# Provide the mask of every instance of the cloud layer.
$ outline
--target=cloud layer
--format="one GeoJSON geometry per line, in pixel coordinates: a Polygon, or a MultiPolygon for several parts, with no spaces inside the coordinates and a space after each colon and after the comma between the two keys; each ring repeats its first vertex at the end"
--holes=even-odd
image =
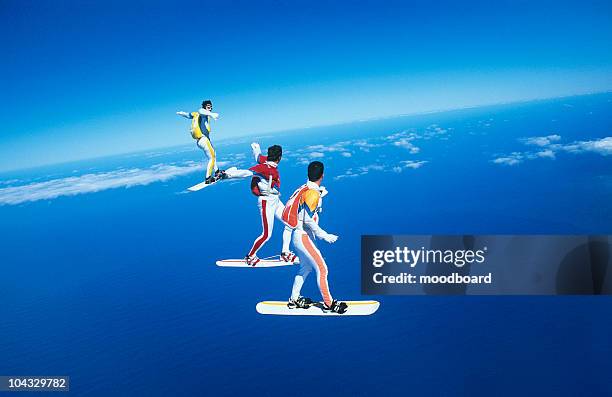
{"type": "Polygon", "coordinates": [[[605,156],[612,155],[612,137],[607,137],[599,139],[584,141],[577,141],[570,143],[556,143],[561,140],[561,136],[557,135],[547,135],[549,136],[532,137],[520,139],[520,141],[527,146],[534,146],[540,148],[537,150],[519,151],[499,156],[492,160],[492,163],[496,164],[512,166],[517,165],[527,160],[531,160],[540,158],[555,159],[558,153],[563,152],[577,154],[589,152],[599,154],[605,156]]]}
{"type": "Polygon", "coordinates": [[[140,168],[120,169],[108,172],[93,173],[50,180],[42,182],[36,182],[24,185],[0,188],[0,205],[13,205],[28,202],[53,199],[63,196],[72,196],[81,194],[92,193],[110,189],[123,188],[129,188],[135,186],[142,186],[157,182],[162,182],[198,171],[204,170],[202,164],[194,162],[186,162],[179,165],[169,164],[159,164],[146,168],[140,168]]]}
{"type": "Polygon", "coordinates": [[[337,155],[348,159],[354,157],[357,152],[370,153],[366,158],[373,163],[367,165],[347,168],[339,175],[335,176],[336,179],[352,178],[366,174],[372,171],[383,172],[401,172],[406,169],[418,169],[429,161],[413,159],[415,155],[422,154],[417,142],[433,139],[447,140],[453,128],[444,128],[434,123],[421,130],[411,129],[404,130],[387,135],[347,140],[326,145],[313,145],[288,152],[287,157],[295,159],[295,164],[305,165],[314,160],[320,160],[326,158],[332,158],[337,155]],[[377,150],[385,148],[397,148],[402,149],[391,152],[387,150],[377,150]]]}

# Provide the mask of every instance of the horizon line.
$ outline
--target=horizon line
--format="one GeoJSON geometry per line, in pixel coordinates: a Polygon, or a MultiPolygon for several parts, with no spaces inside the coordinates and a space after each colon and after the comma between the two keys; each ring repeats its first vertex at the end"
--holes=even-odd
{"type": "MultiPolygon", "coordinates": [[[[595,91],[549,97],[538,97],[520,100],[510,101],[503,101],[477,105],[455,107],[422,111],[411,113],[403,113],[385,116],[367,118],[363,119],[349,120],[324,124],[316,124],[308,126],[298,127],[287,129],[269,130],[236,135],[231,137],[221,137],[215,141],[221,143],[238,138],[254,137],[282,133],[289,133],[293,131],[339,126],[347,124],[364,123],[383,120],[406,117],[412,117],[442,113],[498,106],[509,105],[523,104],[542,101],[555,100],[585,96],[608,94],[612,93],[612,89],[602,91],[595,91]]],[[[65,161],[51,162],[30,167],[20,167],[16,168],[0,169],[0,174],[26,170],[33,170],[46,167],[77,163],[84,161],[89,161],[141,153],[148,153],[163,149],[183,147],[191,145],[186,143],[174,145],[161,146],[140,150],[136,150],[83,158],[65,161]]]]}

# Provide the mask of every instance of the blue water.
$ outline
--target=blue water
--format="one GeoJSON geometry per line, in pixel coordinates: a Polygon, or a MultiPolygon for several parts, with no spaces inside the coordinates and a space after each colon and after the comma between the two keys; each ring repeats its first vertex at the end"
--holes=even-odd
{"type": "MultiPolygon", "coordinates": [[[[0,207],[0,375],[69,375],[74,395],[367,395],[610,395],[612,317],[610,297],[377,297],[382,308],[372,317],[321,318],[260,316],[253,309],[259,300],[288,298],[295,269],[220,269],[213,264],[216,259],[242,256],[261,230],[256,201],[245,182],[226,182],[197,193],[185,194],[184,189],[202,178],[199,171],[164,182],[0,207]]],[[[496,233],[612,233],[612,157],[596,152],[558,152],[555,159],[536,158],[511,166],[493,163],[493,159],[512,153],[534,151],[521,139],[558,134],[560,144],[601,139],[612,135],[612,94],[597,95],[380,120],[304,130],[260,138],[262,146],[280,142],[286,151],[281,167],[283,198],[305,180],[302,149],[309,145],[332,145],[342,142],[350,157],[323,151],[327,171],[324,182],[331,194],[325,198],[321,226],[341,237],[335,245],[318,243],[329,265],[332,293],[339,299],[360,299],[359,244],[361,234],[496,233]],[[419,148],[418,154],[384,142],[384,136],[410,130],[422,137],[411,142],[419,148]],[[357,177],[336,177],[370,164],[382,166],[357,177]],[[391,170],[405,160],[426,162],[419,169],[391,170]],[[432,123],[448,131],[438,136],[422,138],[432,123]],[[353,144],[361,138],[376,145],[364,151],[353,144]]],[[[201,152],[182,147],[155,154],[146,153],[2,174],[0,178],[12,186],[87,173],[201,159],[201,152]]],[[[234,163],[249,166],[249,140],[218,143],[219,157],[242,153],[248,156],[234,163]]],[[[280,246],[279,224],[275,235],[261,254],[274,255],[280,246]]],[[[308,279],[304,291],[309,296],[318,297],[315,281],[308,279]]]]}

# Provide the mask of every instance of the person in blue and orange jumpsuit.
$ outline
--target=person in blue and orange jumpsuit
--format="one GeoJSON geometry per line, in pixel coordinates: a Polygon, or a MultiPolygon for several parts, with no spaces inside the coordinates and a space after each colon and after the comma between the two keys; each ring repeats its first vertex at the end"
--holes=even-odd
{"type": "Polygon", "coordinates": [[[314,243],[312,236],[323,240],[331,244],[337,240],[338,236],[328,233],[320,227],[314,219],[321,207],[321,197],[326,191],[321,185],[325,166],[317,160],[308,165],[308,181],[294,192],[286,204],[282,215],[283,221],[288,226],[294,229],[293,236],[293,242],[300,260],[300,268],[294,279],[291,296],[288,303],[288,308],[307,308],[313,303],[311,299],[301,296],[300,293],[305,280],[314,268],[316,274],[318,286],[323,299],[324,309],[341,314],[347,311],[347,304],[333,299],[328,285],[328,267],[321,253],[314,243]]]}

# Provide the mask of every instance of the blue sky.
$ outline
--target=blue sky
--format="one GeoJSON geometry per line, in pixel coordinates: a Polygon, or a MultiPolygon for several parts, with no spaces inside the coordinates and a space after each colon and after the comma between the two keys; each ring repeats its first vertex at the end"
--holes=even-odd
{"type": "Polygon", "coordinates": [[[530,1],[472,2],[316,2],[287,1],[265,2],[148,2],[4,1],[0,4],[2,60],[0,89],[4,98],[1,112],[0,171],[179,144],[190,143],[187,121],[173,114],[178,110],[194,110],[203,98],[211,98],[222,118],[214,127],[214,139],[370,118],[451,108],[612,90],[612,6],[610,2],[534,2],[530,1]]]}

